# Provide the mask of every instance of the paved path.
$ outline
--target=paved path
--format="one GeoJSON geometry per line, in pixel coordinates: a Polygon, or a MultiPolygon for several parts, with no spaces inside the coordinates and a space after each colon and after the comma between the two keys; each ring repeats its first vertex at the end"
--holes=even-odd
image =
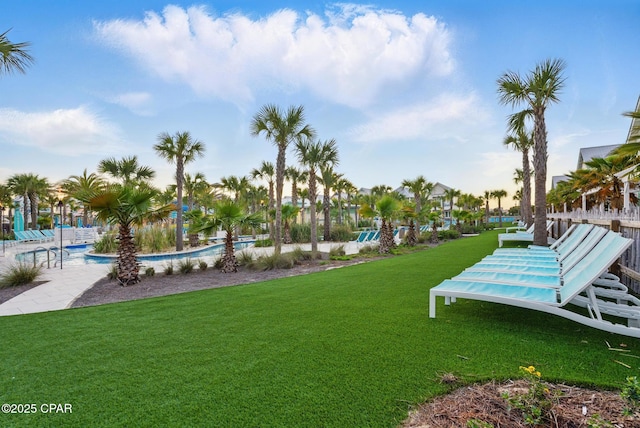
{"type": "MultiPolygon", "coordinates": [[[[84,265],[66,266],[61,268],[43,269],[40,279],[48,282],[35,287],[5,302],[0,305],[0,316],[17,315],[66,309],[70,307],[72,303],[98,280],[105,277],[109,268],[109,264],[88,264],[84,265]]],[[[14,258],[14,252],[7,252],[4,257],[0,257],[0,271],[9,265],[14,258]]],[[[354,242],[344,244],[345,252],[350,255],[358,252],[358,247],[354,242]]],[[[283,252],[290,251],[298,246],[305,250],[310,250],[310,243],[301,245],[283,245],[283,252]]],[[[342,245],[333,243],[319,243],[319,251],[328,252],[330,248],[342,245]]],[[[253,252],[258,255],[272,251],[272,248],[252,248],[253,252]]],[[[162,268],[164,262],[146,263],[144,265],[153,265],[159,272],[162,268]]],[[[28,251],[28,249],[22,248],[17,251],[28,251]]]]}

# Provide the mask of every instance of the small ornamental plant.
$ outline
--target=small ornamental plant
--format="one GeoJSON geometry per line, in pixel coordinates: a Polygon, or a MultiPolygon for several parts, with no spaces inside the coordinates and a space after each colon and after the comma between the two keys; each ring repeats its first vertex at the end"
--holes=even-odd
{"type": "Polygon", "coordinates": [[[534,366],[522,367],[518,368],[522,374],[524,379],[529,383],[528,392],[521,394],[516,394],[511,396],[507,393],[503,393],[503,398],[507,400],[510,406],[521,411],[525,425],[538,426],[543,425],[548,418],[552,405],[552,399],[550,390],[541,380],[541,374],[534,366]]]}
{"type": "Polygon", "coordinates": [[[632,416],[636,411],[640,410],[640,383],[636,376],[631,376],[626,378],[626,383],[622,390],[620,396],[627,402],[628,407],[625,408],[624,413],[627,416],[632,416]]]}

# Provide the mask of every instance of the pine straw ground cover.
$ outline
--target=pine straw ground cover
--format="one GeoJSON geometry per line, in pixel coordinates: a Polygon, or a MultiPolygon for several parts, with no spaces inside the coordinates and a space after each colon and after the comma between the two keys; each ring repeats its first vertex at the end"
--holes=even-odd
{"type": "MultiPolygon", "coordinates": [[[[524,422],[521,410],[509,409],[509,403],[502,395],[506,393],[511,395],[527,393],[529,386],[525,380],[517,380],[500,383],[494,381],[483,384],[466,386],[421,405],[409,414],[409,418],[403,423],[402,428],[458,428],[462,427],[479,428],[489,427],[514,428],[531,427],[524,422]],[[474,425],[468,421],[476,421],[474,425]]],[[[640,426],[640,417],[623,415],[627,404],[618,393],[558,384],[547,384],[551,395],[558,396],[550,411],[550,418],[540,426],[560,428],[597,427],[611,427],[628,428],[640,426]]]]}

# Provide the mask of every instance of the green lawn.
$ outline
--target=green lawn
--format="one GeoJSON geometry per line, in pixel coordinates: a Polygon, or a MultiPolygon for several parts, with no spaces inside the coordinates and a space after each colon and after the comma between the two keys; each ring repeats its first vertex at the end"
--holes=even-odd
{"type": "Polygon", "coordinates": [[[496,231],[462,239],[420,252],[306,276],[105,306],[0,318],[0,403],[36,403],[71,403],[72,414],[0,414],[0,426],[186,426],[395,427],[405,418],[410,406],[447,391],[438,376],[452,372],[466,382],[515,377],[521,365],[535,365],[545,380],[619,388],[627,376],[638,374],[639,360],[608,349],[624,343],[632,355],[639,355],[639,341],[594,330],[564,319],[512,307],[462,300],[450,308],[438,300],[438,319],[428,319],[428,289],[479,260],[497,246],[496,231]],[[628,369],[614,360],[633,366],[628,369]]]}

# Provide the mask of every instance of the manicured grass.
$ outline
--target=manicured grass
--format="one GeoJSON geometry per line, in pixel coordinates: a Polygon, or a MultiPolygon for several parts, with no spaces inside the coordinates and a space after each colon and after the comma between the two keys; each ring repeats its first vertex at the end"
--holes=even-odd
{"type": "Polygon", "coordinates": [[[506,306],[462,300],[450,308],[439,302],[437,319],[428,319],[428,289],[492,252],[497,244],[497,232],[487,232],[478,237],[460,239],[420,252],[321,273],[243,286],[209,290],[147,300],[50,313],[0,318],[0,403],[71,403],[73,414],[0,415],[0,426],[186,426],[395,427],[405,418],[411,406],[448,390],[438,377],[449,372],[468,382],[517,377],[519,365],[534,365],[546,379],[611,388],[621,387],[626,376],[637,375],[640,360],[608,349],[605,340],[614,348],[626,343],[629,354],[640,355],[638,340],[603,333],[557,317],[506,306]],[[614,360],[630,365],[630,370],[614,360]]]}

